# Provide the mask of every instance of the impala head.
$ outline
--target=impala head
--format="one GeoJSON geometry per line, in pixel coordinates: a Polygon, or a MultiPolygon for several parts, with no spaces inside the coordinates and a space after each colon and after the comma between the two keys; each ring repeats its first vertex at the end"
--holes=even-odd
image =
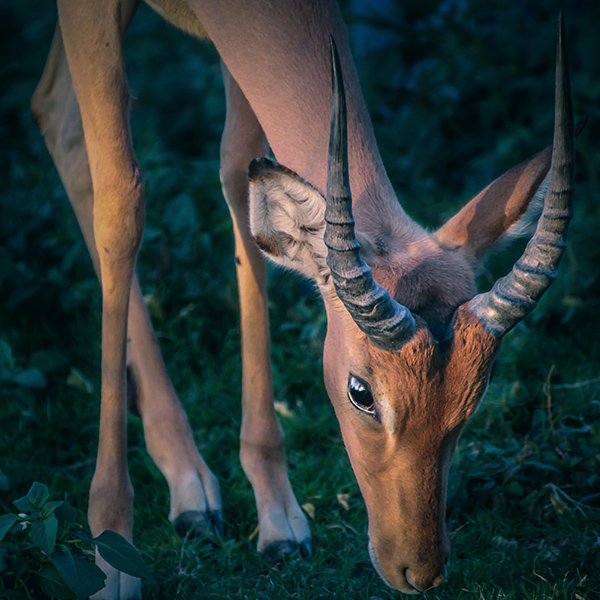
{"type": "Polygon", "coordinates": [[[368,510],[371,559],[385,582],[404,592],[417,593],[441,583],[450,551],[445,518],[447,476],[458,437],[483,397],[503,335],[533,308],[554,277],[564,247],[573,183],[573,123],[561,17],[559,31],[554,144],[493,182],[436,232],[430,234],[406,219],[404,213],[383,212],[377,205],[360,207],[361,220],[355,233],[347,163],[347,136],[344,89],[337,52],[332,44],[333,107],[328,166],[327,198],[290,170],[264,158],[251,163],[251,225],[257,243],[270,258],[317,281],[329,317],[324,353],[325,386],[338,416],[345,444],[368,510]],[[535,233],[523,255],[508,275],[498,281],[490,292],[475,296],[475,274],[482,258],[499,238],[513,233],[538,199],[545,202],[535,233]]]}

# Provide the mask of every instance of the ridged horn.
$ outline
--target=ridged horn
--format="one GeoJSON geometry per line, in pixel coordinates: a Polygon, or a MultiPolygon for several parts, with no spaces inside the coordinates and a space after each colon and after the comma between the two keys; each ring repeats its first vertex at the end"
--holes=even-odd
{"type": "Polygon", "coordinates": [[[384,288],[374,281],[371,270],[360,256],[360,247],[355,237],[348,169],[347,131],[345,94],[339,58],[334,40],[330,35],[332,74],[332,107],[328,162],[327,194],[325,218],[326,224],[324,240],[328,249],[327,260],[336,292],[356,324],[369,338],[374,345],[387,351],[398,351],[414,334],[416,327],[415,320],[408,309],[394,300],[384,288]]]}
{"type": "Polygon", "coordinates": [[[552,159],[549,186],[544,201],[544,207],[534,235],[528,244],[522,256],[508,275],[498,280],[490,291],[476,296],[469,303],[469,308],[491,334],[498,336],[504,335],[535,307],[556,276],[559,263],[566,247],[566,235],[569,222],[572,216],[571,200],[574,188],[574,164],[575,160],[573,114],[568,69],[564,21],[562,10],[559,18],[555,94],[555,120],[552,159]]]}

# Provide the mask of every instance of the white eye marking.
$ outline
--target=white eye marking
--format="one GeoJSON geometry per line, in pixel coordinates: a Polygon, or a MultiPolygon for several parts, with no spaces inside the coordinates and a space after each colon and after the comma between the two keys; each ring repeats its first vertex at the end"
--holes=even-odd
{"type": "Polygon", "coordinates": [[[359,410],[377,418],[377,413],[375,407],[375,403],[371,392],[368,386],[365,382],[350,374],[348,381],[348,397],[352,404],[359,410]]]}

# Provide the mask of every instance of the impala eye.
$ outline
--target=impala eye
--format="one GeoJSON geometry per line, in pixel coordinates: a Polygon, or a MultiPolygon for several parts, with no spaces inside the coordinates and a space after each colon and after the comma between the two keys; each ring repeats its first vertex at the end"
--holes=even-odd
{"type": "Polygon", "coordinates": [[[348,382],[348,396],[353,405],[360,410],[372,416],[376,416],[376,412],[374,399],[367,383],[350,374],[348,382]]]}

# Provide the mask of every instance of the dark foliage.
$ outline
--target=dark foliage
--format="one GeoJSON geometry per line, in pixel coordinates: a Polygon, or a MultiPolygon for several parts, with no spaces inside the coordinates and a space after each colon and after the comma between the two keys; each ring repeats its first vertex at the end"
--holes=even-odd
{"type": "MultiPolygon", "coordinates": [[[[454,549],[450,580],[431,598],[595,598],[600,584],[600,425],[600,291],[599,262],[600,66],[597,37],[600,7],[596,1],[428,0],[415,3],[389,0],[390,11],[366,10],[357,2],[344,7],[383,158],[404,208],[418,221],[435,228],[498,174],[550,143],[552,134],[554,49],[558,7],[565,9],[576,114],[589,120],[577,143],[577,186],[569,249],[557,281],[535,312],[507,337],[488,396],[461,440],[453,468],[449,509],[454,549]]],[[[293,563],[274,571],[263,565],[251,547],[255,520],[253,498],[237,460],[240,386],[236,294],[229,215],[220,193],[217,158],[224,108],[217,57],[211,46],[178,33],[142,6],[126,40],[126,55],[133,98],[132,125],[138,156],[147,179],[148,219],[139,267],[143,288],[173,380],[189,415],[200,450],[220,478],[225,500],[226,542],[218,549],[178,540],[166,519],[168,503],[166,485],[144,451],[140,422],[130,423],[130,462],[136,494],[136,544],[156,575],[156,583],[145,588],[147,597],[266,598],[392,598],[370,566],[366,549],[366,516],[321,381],[321,346],[325,328],[323,310],[310,285],[273,270],[270,274],[275,379],[295,490],[311,519],[317,550],[313,563],[293,563]]],[[[99,287],[65,194],[29,112],[29,101],[42,69],[56,19],[52,2],[0,2],[0,409],[0,514],[36,480],[45,482],[57,499],[65,494],[83,522],[97,439],[99,380],[99,287]]],[[[490,262],[480,278],[482,289],[506,272],[521,250],[518,244],[490,262]]]]}

